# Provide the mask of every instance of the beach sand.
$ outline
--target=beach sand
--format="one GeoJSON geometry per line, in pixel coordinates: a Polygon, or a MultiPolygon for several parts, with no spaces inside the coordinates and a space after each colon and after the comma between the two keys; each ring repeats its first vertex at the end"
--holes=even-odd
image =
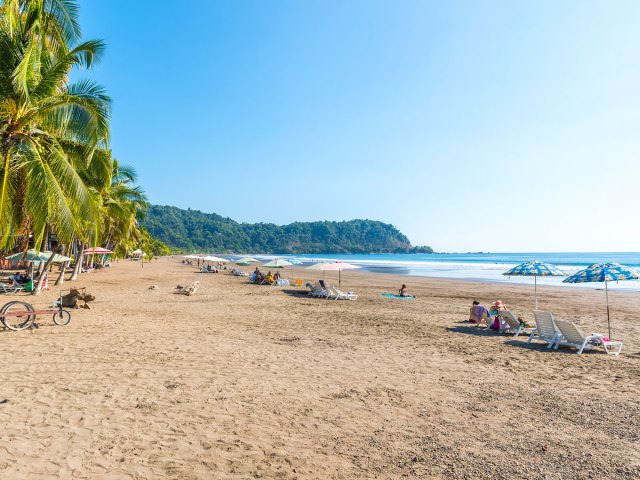
{"type": "MultiPolygon", "coordinates": [[[[612,292],[613,337],[626,342],[622,356],[605,355],[601,349],[580,356],[569,350],[551,351],[526,339],[486,332],[464,323],[473,298],[488,304],[498,298],[532,321],[533,288],[527,285],[480,283],[347,272],[343,276],[343,288],[359,293],[358,301],[328,301],[299,295],[302,289],[255,286],[245,279],[222,274],[199,274],[176,257],[144,263],[122,261],[103,271],[87,274],[71,285],[86,286],[97,297],[92,310],[75,310],[69,326],[54,326],[49,316],[38,319],[40,328],[22,332],[0,331],[2,378],[0,393],[0,479],[86,479],[401,478],[509,479],[518,478],[640,478],[640,318],[640,294],[612,292]],[[417,300],[384,299],[379,292],[394,292],[405,282],[417,300]],[[193,297],[174,295],[174,286],[200,280],[200,291],[193,297]]],[[[539,287],[540,307],[579,324],[587,332],[607,332],[603,290],[539,287]]],[[[19,296],[43,308],[56,294],[50,290],[39,297],[19,296]]],[[[315,281],[322,273],[296,269],[294,277],[315,281]]],[[[337,273],[326,272],[329,283],[337,283],[337,273]]],[[[290,268],[282,276],[291,278],[290,268]]]]}

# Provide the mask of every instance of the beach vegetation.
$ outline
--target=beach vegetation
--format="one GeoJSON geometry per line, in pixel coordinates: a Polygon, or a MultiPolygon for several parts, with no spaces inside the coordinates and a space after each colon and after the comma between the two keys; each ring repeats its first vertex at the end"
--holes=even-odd
{"type": "Polygon", "coordinates": [[[294,254],[311,253],[434,253],[430,247],[413,247],[408,238],[392,225],[377,221],[369,220],[298,222],[282,226],[266,223],[240,223],[213,213],[205,213],[190,209],[184,210],[176,207],[151,205],[148,210],[144,219],[144,224],[151,234],[171,246],[187,251],[250,252],[294,254]]]}
{"type": "MultiPolygon", "coordinates": [[[[77,264],[82,262],[81,250],[88,246],[103,245],[113,249],[115,255],[123,255],[149,236],[138,225],[147,203],[143,192],[135,183],[135,172],[130,168],[118,164],[109,151],[109,127],[111,100],[102,87],[90,79],[69,80],[78,77],[80,71],[90,70],[102,57],[105,47],[101,40],[82,40],[78,2],[70,0],[2,0],[0,4],[0,251],[34,248],[41,251],[51,250],[77,256],[77,264]]],[[[46,275],[42,275],[36,292],[46,275]]]]}

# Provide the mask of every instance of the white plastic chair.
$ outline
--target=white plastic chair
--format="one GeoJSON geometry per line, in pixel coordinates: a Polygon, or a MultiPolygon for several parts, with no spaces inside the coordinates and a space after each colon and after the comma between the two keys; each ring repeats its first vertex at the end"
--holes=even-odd
{"type": "Polygon", "coordinates": [[[532,328],[525,327],[525,324],[520,322],[511,312],[506,310],[498,311],[498,316],[500,320],[501,332],[508,331],[512,331],[516,337],[522,333],[529,335],[536,329],[532,328]]]}
{"type": "Polygon", "coordinates": [[[558,339],[562,339],[562,335],[556,326],[554,317],[551,312],[545,311],[535,310],[534,315],[536,327],[531,333],[527,341],[529,344],[533,339],[537,339],[548,343],[547,348],[552,348],[558,339]]]}
{"type": "Polygon", "coordinates": [[[598,334],[584,335],[578,327],[573,322],[562,320],[556,320],[555,322],[562,335],[562,339],[557,339],[555,343],[554,349],[558,349],[559,345],[571,346],[578,349],[577,353],[581,355],[587,345],[602,346],[607,354],[619,355],[622,349],[623,343],[619,341],[606,341],[602,338],[605,336],[598,334]]]}
{"type": "Polygon", "coordinates": [[[333,290],[335,291],[335,300],[343,299],[346,300],[356,300],[358,296],[358,295],[352,292],[344,292],[333,286],[333,290]]]}

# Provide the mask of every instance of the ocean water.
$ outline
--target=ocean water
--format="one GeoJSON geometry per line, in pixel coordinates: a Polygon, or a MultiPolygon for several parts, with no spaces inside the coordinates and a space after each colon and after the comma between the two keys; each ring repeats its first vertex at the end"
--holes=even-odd
{"type": "MultiPolygon", "coordinates": [[[[640,252],[599,252],[577,253],[546,253],[478,253],[456,254],[392,254],[310,255],[278,256],[282,258],[293,258],[307,265],[322,261],[343,261],[357,265],[366,271],[379,273],[499,282],[523,283],[533,285],[534,279],[530,277],[509,277],[502,274],[519,263],[535,259],[554,264],[569,275],[594,263],[615,262],[637,269],[640,273],[640,252]]],[[[599,283],[581,284],[562,284],[563,277],[538,277],[537,282],[541,285],[551,285],[581,288],[603,289],[604,285],[599,283]]],[[[640,291],[640,280],[633,281],[609,282],[609,288],[613,290],[619,289],[640,291]]],[[[274,256],[258,255],[258,258],[273,258],[274,256]]],[[[342,273],[348,275],[348,270],[342,273]]]]}

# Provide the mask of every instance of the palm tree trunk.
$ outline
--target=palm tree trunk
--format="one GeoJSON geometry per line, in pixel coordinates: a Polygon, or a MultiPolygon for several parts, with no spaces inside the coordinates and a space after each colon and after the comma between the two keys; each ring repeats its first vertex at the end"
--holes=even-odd
{"type": "MultiPolygon", "coordinates": [[[[68,263],[69,262],[62,262],[59,275],[55,283],[56,286],[62,285],[64,282],[64,277],[68,263]]],[[[61,254],[64,255],[66,252],[66,248],[64,245],[61,250],[61,254]]]]}
{"type": "Polygon", "coordinates": [[[58,253],[59,248],[55,248],[48,260],[46,262],[43,270],[39,277],[38,281],[32,293],[34,295],[40,295],[42,287],[48,276],[48,272],[51,265],[54,259],[56,253],[58,253]]]}
{"type": "Polygon", "coordinates": [[[8,148],[4,156],[4,164],[2,184],[2,189],[0,195],[0,221],[2,221],[2,216],[4,209],[6,198],[6,194],[9,174],[10,154],[8,148]]]}
{"type": "Polygon", "coordinates": [[[64,276],[66,272],[66,269],[68,265],[68,262],[63,262],[60,271],[59,275],[55,283],[56,286],[61,286],[64,282],[64,276]]]}
{"type": "Polygon", "coordinates": [[[83,254],[84,246],[85,245],[80,242],[77,243],[78,251],[76,257],[76,262],[70,281],[74,281],[77,280],[78,275],[79,275],[83,260],[84,256],[83,254]]]}

